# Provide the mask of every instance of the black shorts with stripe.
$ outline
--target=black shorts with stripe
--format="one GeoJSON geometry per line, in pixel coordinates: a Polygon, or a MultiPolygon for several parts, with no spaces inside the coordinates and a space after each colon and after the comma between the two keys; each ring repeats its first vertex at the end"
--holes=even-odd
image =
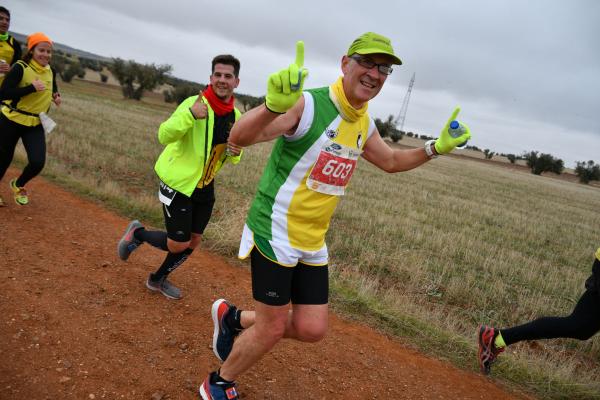
{"type": "Polygon", "coordinates": [[[178,242],[186,242],[190,240],[192,233],[203,234],[212,214],[213,208],[215,202],[214,185],[214,181],[202,188],[196,188],[190,197],[178,192],[174,196],[170,206],[163,205],[163,212],[168,238],[178,242]]]}
{"type": "Polygon", "coordinates": [[[308,305],[320,305],[328,303],[328,265],[311,266],[300,262],[295,266],[291,267],[279,265],[266,257],[254,246],[251,252],[251,272],[253,296],[255,300],[267,305],[278,306],[285,305],[289,303],[308,305]]]}

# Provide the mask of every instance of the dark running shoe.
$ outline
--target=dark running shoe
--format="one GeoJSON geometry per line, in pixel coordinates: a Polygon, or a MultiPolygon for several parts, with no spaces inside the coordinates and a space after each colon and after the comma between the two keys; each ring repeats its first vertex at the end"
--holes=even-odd
{"type": "Polygon", "coordinates": [[[229,313],[236,312],[237,308],[223,299],[219,299],[212,304],[211,313],[214,327],[213,340],[213,352],[220,361],[225,361],[229,355],[232,349],[235,337],[239,335],[240,331],[229,326],[226,321],[226,317],[229,313]]]}
{"type": "Polygon", "coordinates": [[[129,258],[130,254],[143,243],[134,237],[134,232],[138,229],[142,228],[144,226],[137,220],[132,220],[128,226],[124,234],[120,240],[118,244],[118,254],[121,259],[125,261],[129,258]]]}
{"type": "Polygon", "coordinates": [[[203,382],[199,389],[199,393],[203,400],[235,400],[239,398],[234,381],[230,383],[222,382],[216,382],[216,372],[212,372],[203,382]]]}
{"type": "Polygon", "coordinates": [[[180,289],[175,286],[169,281],[166,279],[166,275],[157,281],[152,279],[153,274],[150,274],[146,282],[146,287],[153,291],[158,291],[168,298],[178,300],[182,298],[180,289]]]}
{"type": "Polygon", "coordinates": [[[497,348],[494,343],[494,341],[499,331],[495,328],[484,325],[480,325],[478,332],[478,358],[481,372],[487,376],[490,372],[492,363],[494,362],[499,354],[504,351],[504,348],[497,348]]]}

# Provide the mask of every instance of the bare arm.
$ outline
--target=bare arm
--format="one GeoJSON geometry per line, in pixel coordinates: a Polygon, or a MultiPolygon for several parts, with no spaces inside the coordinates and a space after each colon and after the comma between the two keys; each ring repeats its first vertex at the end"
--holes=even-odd
{"type": "Polygon", "coordinates": [[[421,165],[429,160],[424,148],[406,149],[393,149],[383,141],[376,127],[374,132],[370,137],[365,145],[362,157],[381,169],[389,173],[405,171],[412,169],[421,165]]]}
{"type": "Polygon", "coordinates": [[[292,134],[296,129],[300,120],[304,107],[304,98],[301,96],[294,106],[284,114],[279,114],[269,111],[264,104],[261,105],[245,113],[234,125],[230,133],[229,142],[239,147],[244,147],[261,142],[269,141],[284,134],[292,134]]]}

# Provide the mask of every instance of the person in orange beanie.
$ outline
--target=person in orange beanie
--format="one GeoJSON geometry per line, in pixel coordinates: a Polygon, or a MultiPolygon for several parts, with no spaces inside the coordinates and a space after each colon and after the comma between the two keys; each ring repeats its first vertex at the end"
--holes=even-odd
{"type": "Polygon", "coordinates": [[[49,111],[52,101],[58,107],[62,101],[56,83],[55,74],[49,64],[53,50],[53,44],[49,37],[43,33],[37,32],[29,36],[27,42],[27,52],[23,59],[15,63],[5,78],[0,89],[0,98],[2,105],[0,116],[0,179],[2,179],[13,158],[17,143],[20,138],[27,153],[28,163],[20,176],[10,181],[10,187],[13,192],[15,202],[19,205],[27,205],[30,201],[25,187],[26,183],[39,174],[44,167],[46,156],[46,142],[44,130],[40,116],[49,111]]]}
{"type": "Polygon", "coordinates": [[[53,46],[53,42],[52,41],[48,36],[41,32],[37,32],[32,34],[28,37],[27,45],[28,51],[31,51],[34,47],[40,43],[44,42],[49,43],[51,47],[53,46]]]}

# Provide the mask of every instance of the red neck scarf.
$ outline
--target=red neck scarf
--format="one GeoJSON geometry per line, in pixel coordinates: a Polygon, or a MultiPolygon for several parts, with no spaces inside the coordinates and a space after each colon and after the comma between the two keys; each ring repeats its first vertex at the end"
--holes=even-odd
{"type": "Polygon", "coordinates": [[[203,92],[203,95],[208,101],[215,114],[218,116],[223,116],[233,111],[234,107],[234,96],[232,95],[229,102],[225,102],[218,97],[212,89],[212,85],[208,85],[203,92]]]}

